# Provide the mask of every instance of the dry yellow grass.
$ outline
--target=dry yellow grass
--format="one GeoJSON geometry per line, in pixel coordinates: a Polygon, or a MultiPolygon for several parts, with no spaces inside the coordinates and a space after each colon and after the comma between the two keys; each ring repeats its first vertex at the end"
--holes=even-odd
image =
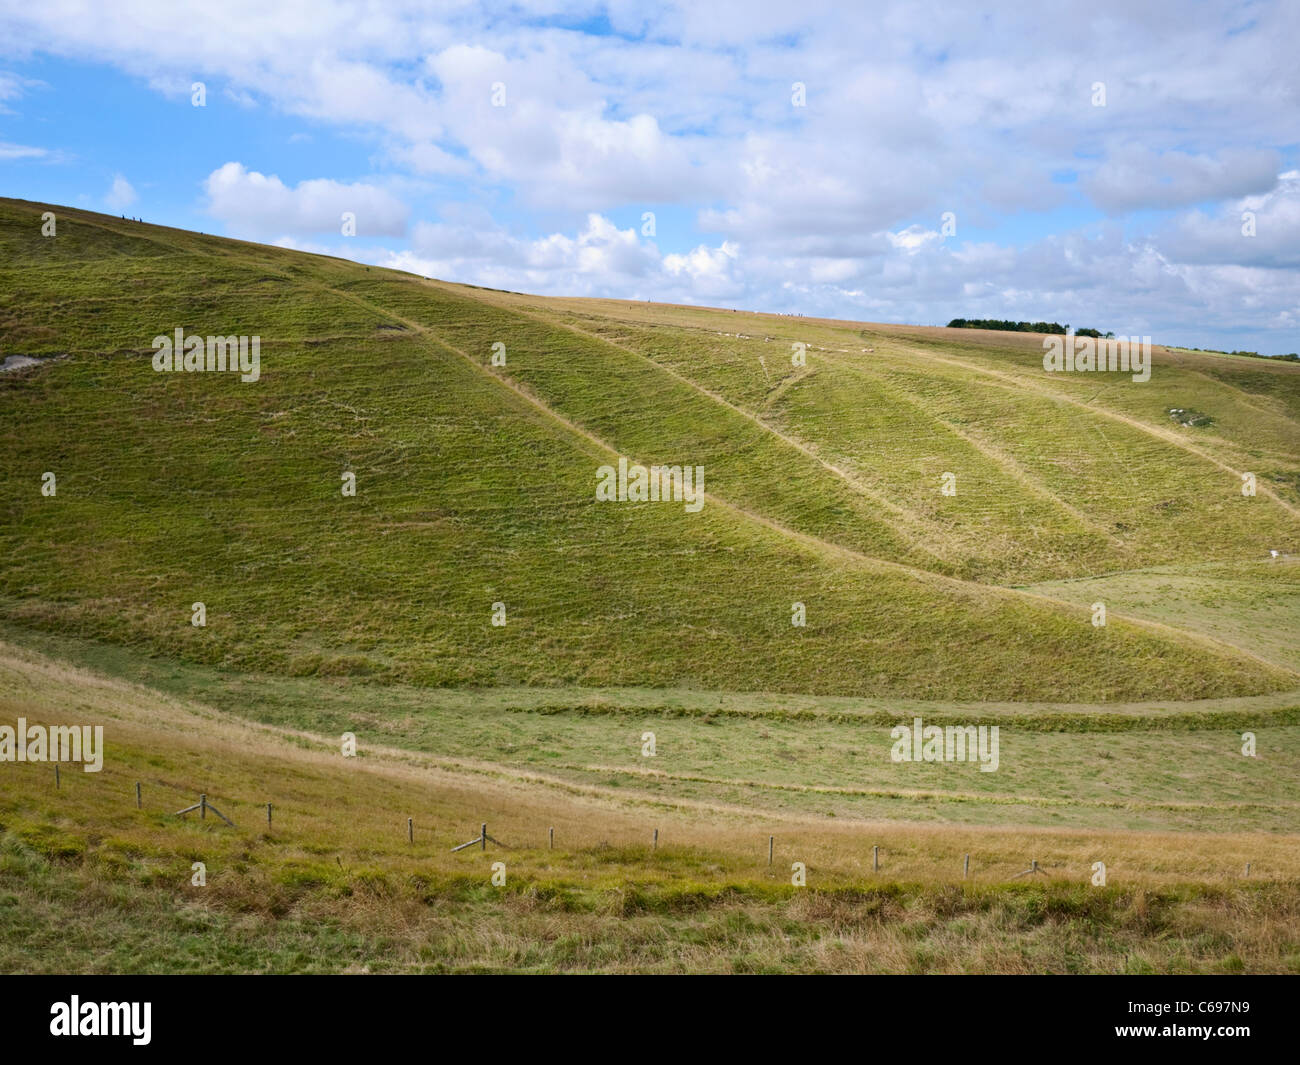
{"type": "Polygon", "coordinates": [[[336,739],[265,727],[0,643],[0,721],[104,724],[107,759],[99,775],[66,765],[58,791],[48,764],[7,764],[0,768],[0,807],[5,839],[0,878],[9,906],[0,965],[18,971],[548,969],[687,971],[1125,971],[1285,970],[1297,964],[1293,917],[1300,903],[1300,851],[1293,836],[1109,833],[819,821],[569,783],[495,764],[364,745],[356,759],[343,759],[336,739]],[[238,827],[172,816],[203,791],[238,827]],[[482,822],[513,849],[450,851],[482,822]],[[1107,861],[1111,885],[1102,891],[1086,886],[1093,860],[1107,861]],[[1007,883],[1033,857],[1047,876],[1007,883]],[[807,864],[808,889],[789,886],[793,861],[807,864]],[[491,863],[506,863],[507,888],[490,886],[491,863]],[[190,886],[192,862],[206,863],[207,887],[190,886]],[[972,854],[971,884],[961,884],[961,859],[972,854]],[[145,809],[134,809],[134,781],[143,781],[145,809]],[[776,835],[776,863],[766,865],[767,835],[776,835]],[[274,827],[266,831],[263,802],[274,803],[274,827]],[[872,871],[872,845],[880,845],[882,870],[872,871]],[[417,826],[414,846],[406,841],[406,817],[417,826]],[[1247,860],[1254,865],[1249,885],[1240,877],[1247,860]]]}
{"type": "MultiPolygon", "coordinates": [[[[206,789],[215,803],[239,812],[240,831],[261,831],[265,802],[274,803],[274,834],[287,844],[330,845],[402,860],[406,855],[405,818],[415,816],[422,848],[470,837],[482,819],[493,825],[492,834],[512,844],[520,870],[557,871],[544,852],[550,826],[565,851],[598,845],[646,846],[658,826],[662,848],[696,848],[728,874],[761,875],[766,871],[766,837],[776,835],[778,856],[786,863],[799,859],[829,880],[854,879],[872,874],[872,845],[881,847],[883,875],[896,880],[948,882],[961,879],[962,855],[972,854],[971,880],[1000,882],[1035,858],[1047,875],[1086,881],[1092,861],[1105,860],[1111,878],[1149,885],[1236,880],[1250,861],[1255,877],[1300,877],[1300,836],[1271,834],[1104,832],[1034,828],[979,828],[893,822],[827,823],[826,819],[588,784],[485,760],[447,757],[361,742],[359,758],[343,758],[339,738],[265,726],[61,663],[0,642],[0,721],[12,722],[21,714],[31,723],[103,722],[107,751],[104,771],[93,775],[65,765],[62,790],[54,792],[51,766],[9,763],[0,774],[0,793],[10,803],[52,802],[71,819],[90,819],[98,809],[117,821],[134,806],[133,781],[142,779],[149,811],[179,809],[206,789]]],[[[477,852],[454,856],[434,847],[418,850],[419,861],[459,872],[477,852]]]]}

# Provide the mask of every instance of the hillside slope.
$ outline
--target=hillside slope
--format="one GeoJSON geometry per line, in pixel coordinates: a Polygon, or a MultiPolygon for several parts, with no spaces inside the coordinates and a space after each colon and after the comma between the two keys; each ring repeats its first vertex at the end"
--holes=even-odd
{"type": "Polygon", "coordinates": [[[193,661],[290,674],[361,674],[424,685],[617,685],[970,699],[1186,699],[1247,695],[1300,688],[1292,670],[1190,629],[1127,618],[1116,603],[1104,629],[1091,626],[1089,606],[1006,587],[1155,565],[1254,560],[1300,542],[1299,367],[1215,367],[1162,355],[1149,384],[1047,379],[1030,348],[848,324],[610,302],[545,300],[454,286],[338,260],[16,201],[0,199],[0,354],[62,357],[0,376],[0,551],[0,613],[14,623],[122,643],[193,661]],[[597,467],[628,461],[705,467],[705,506],[597,502],[597,467]],[[190,334],[261,337],[260,377],[153,371],[151,339],[179,328],[190,334]],[[1217,414],[1210,431],[1193,434],[1171,423],[1164,408],[1196,405],[1217,414]],[[58,236],[41,237],[40,211],[57,212],[58,236]],[[1242,497],[1240,472],[1257,472],[1259,494],[1242,497]],[[790,344],[808,344],[808,366],[791,366],[790,344]],[[956,473],[957,495],[939,493],[942,473],[956,473]],[[190,625],[193,603],[205,603],[207,627],[190,625]],[[805,604],[807,627],[792,627],[792,604],[805,604]],[[340,494],[343,474],[356,474],[356,497],[340,494]],[[507,625],[491,625],[494,603],[505,603],[507,625]],[[58,478],[54,497],[40,493],[46,471],[58,478]],[[504,345],[505,366],[492,366],[493,344],[504,345]]]}

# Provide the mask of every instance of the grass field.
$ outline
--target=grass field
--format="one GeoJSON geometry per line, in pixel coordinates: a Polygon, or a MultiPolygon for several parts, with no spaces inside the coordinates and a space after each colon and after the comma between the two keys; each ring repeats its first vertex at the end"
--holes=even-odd
{"type": "Polygon", "coordinates": [[[99,775],[66,768],[57,791],[48,765],[8,766],[0,781],[4,816],[0,850],[0,967],[7,971],[690,971],[1300,972],[1296,924],[1300,864],[1294,836],[993,828],[836,821],[788,810],[765,810],[605,784],[564,783],[493,763],[363,743],[359,757],[345,762],[330,739],[247,723],[204,704],[180,700],[4,644],[0,649],[4,715],[59,722],[69,706],[106,727],[109,757],[99,775]],[[201,788],[237,827],[172,817],[201,788]],[[510,850],[449,852],[450,846],[476,835],[480,817],[510,850]],[[1047,876],[1009,883],[1033,854],[1047,876]],[[1092,861],[1108,862],[1108,886],[1088,886],[1092,861]],[[808,887],[789,884],[793,861],[806,864],[808,887]],[[505,885],[489,885],[491,862],[505,862],[505,885]],[[206,887],[189,885],[196,860],[206,864],[206,887]],[[767,835],[776,836],[773,866],[766,862],[767,835]],[[134,808],[135,780],[142,781],[143,810],[134,808]],[[882,870],[872,870],[872,846],[881,847],[882,870]],[[962,857],[972,853],[971,876],[962,880],[962,857]],[[415,820],[415,843],[406,840],[406,816],[415,820]],[[1254,862],[1254,880],[1240,877],[1245,861],[1254,862]],[[264,822],[265,801],[273,802],[272,827],[264,822]]]}
{"type": "Polygon", "coordinates": [[[1300,971],[1300,575],[1300,367],[1157,347],[1149,383],[1113,375],[1043,373],[1039,337],[496,292],[57,207],[58,237],[40,236],[40,205],[0,199],[0,354],[50,360],[0,375],[0,721],[103,722],[109,748],[103,773],[0,764],[0,971],[1300,971]],[[261,336],[261,376],[153,372],[151,340],[178,327],[197,334],[261,336]],[[596,469],[617,460],[705,467],[705,506],[597,502],[596,469]],[[891,761],[892,726],[997,725],[1000,765],[891,761]],[[239,827],[172,817],[204,791],[239,827]],[[512,850],[450,853],[485,821],[512,850]],[[341,733],[358,735],[359,757],[340,756],[341,733]],[[192,862],[207,864],[207,887],[189,886],[192,862]],[[1169,415],[1188,408],[1209,416],[1193,427],[1169,415]],[[807,888],[790,884],[794,861],[807,865],[807,888]],[[495,860],[507,863],[505,887],[488,882],[495,860]],[[1047,876],[1012,879],[1033,860],[1047,876]]]}

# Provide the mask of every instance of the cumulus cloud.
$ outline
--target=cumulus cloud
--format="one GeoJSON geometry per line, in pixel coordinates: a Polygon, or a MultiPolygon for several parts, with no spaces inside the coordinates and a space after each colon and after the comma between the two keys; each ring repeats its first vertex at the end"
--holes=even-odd
{"type": "MultiPolygon", "coordinates": [[[[686,141],[665,131],[654,116],[642,112],[623,117],[608,116],[600,87],[562,51],[550,46],[512,57],[482,46],[457,44],[427,58],[427,68],[439,83],[440,110],[449,134],[490,180],[511,182],[532,202],[589,208],[627,201],[668,202],[699,194],[700,181],[686,141]]],[[[428,153],[430,170],[446,170],[447,154],[427,144],[409,150],[415,159],[428,153]]]]}
{"type": "Polygon", "coordinates": [[[381,187],[363,183],[346,184],[327,179],[306,180],[291,188],[278,177],[248,170],[239,162],[228,162],[210,174],[204,183],[210,213],[224,222],[234,232],[246,235],[299,235],[340,232],[345,211],[354,215],[357,236],[401,236],[405,233],[409,211],[405,204],[381,187]]]}
{"type": "Polygon", "coordinates": [[[607,217],[593,212],[574,233],[554,232],[533,238],[515,235],[496,225],[485,213],[451,209],[452,220],[417,223],[408,249],[394,250],[372,245],[323,244],[286,236],[275,242],[281,246],[324,254],[347,255],[358,260],[434,278],[452,279],[481,286],[544,294],[639,299],[664,299],[697,304],[743,294],[738,246],[727,241],[718,246],[702,244],[685,253],[663,254],[654,242],[640,237],[634,228],[621,229],[607,217]]]}
{"type": "Polygon", "coordinates": [[[1196,211],[1179,215],[1155,237],[1167,254],[1177,262],[1293,269],[1300,268],[1300,171],[1289,171],[1278,176],[1276,187],[1263,195],[1246,197],[1213,211],[1196,211]]]}
{"type": "Polygon", "coordinates": [[[1108,212],[1119,213],[1144,208],[1183,207],[1202,202],[1268,192],[1275,184],[1280,161],[1277,151],[1230,149],[1216,155],[1197,155],[1176,151],[1158,153],[1142,146],[1127,145],[1116,149],[1086,180],[1085,189],[1096,203],[1108,212]]]}
{"type": "Polygon", "coordinates": [[[119,173],[113,179],[109,189],[104,198],[105,205],[114,210],[123,210],[137,201],[138,197],[132,185],[119,173]]]}
{"type": "Polygon", "coordinates": [[[680,284],[683,292],[696,280],[716,281],[720,275],[710,255],[734,256],[734,249],[699,249],[685,256],[663,256],[655,243],[641,239],[633,228],[621,229],[600,213],[590,213],[579,230],[572,235],[556,232],[532,239],[514,236],[492,223],[488,217],[470,214],[451,222],[421,223],[414,230],[411,252],[381,253],[382,263],[433,277],[452,278],[486,286],[561,295],[625,296],[638,299],[680,284]]]}
{"type": "Polygon", "coordinates": [[[888,233],[887,237],[892,247],[909,251],[915,251],[932,241],[941,239],[940,232],[933,230],[927,230],[923,227],[914,224],[896,233],[888,233]]]}

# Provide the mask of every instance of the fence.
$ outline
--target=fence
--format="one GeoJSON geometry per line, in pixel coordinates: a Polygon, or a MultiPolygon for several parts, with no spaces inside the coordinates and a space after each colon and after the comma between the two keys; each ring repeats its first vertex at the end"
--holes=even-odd
{"type": "MultiPolygon", "coordinates": [[[[209,801],[206,793],[201,793],[198,802],[175,812],[175,816],[182,816],[195,811],[199,812],[200,820],[205,820],[208,810],[230,827],[236,827],[234,822],[209,801]]],[[[505,850],[518,849],[505,844],[489,834],[487,823],[481,823],[479,833],[472,839],[449,848],[454,853],[476,846],[485,851],[489,842],[505,850]]],[[[1028,867],[1008,877],[1009,881],[1023,877],[1050,876],[1037,859],[1030,859],[1028,867]]],[[[882,871],[880,844],[872,844],[872,872],[882,871]]],[[[769,835],[767,842],[767,866],[774,866],[776,835],[769,835]]],[[[135,805],[137,809],[143,810],[143,783],[137,780],[134,784],[135,805]]],[[[658,853],[660,828],[652,827],[650,834],[650,852],[658,853]]],[[[415,843],[415,818],[407,816],[406,822],[408,844],[415,843]]],[[[962,862],[962,879],[969,879],[971,866],[971,854],[965,853],[962,862]]],[[[555,829],[552,825],[548,828],[546,848],[552,851],[555,846],[555,829]]],[[[268,801],[261,805],[265,807],[267,830],[272,827],[272,802],[268,801]]],[[[54,766],[55,790],[62,790],[62,779],[58,762],[54,766]]],[[[1243,878],[1251,878],[1254,862],[1246,862],[1243,878]]]]}

